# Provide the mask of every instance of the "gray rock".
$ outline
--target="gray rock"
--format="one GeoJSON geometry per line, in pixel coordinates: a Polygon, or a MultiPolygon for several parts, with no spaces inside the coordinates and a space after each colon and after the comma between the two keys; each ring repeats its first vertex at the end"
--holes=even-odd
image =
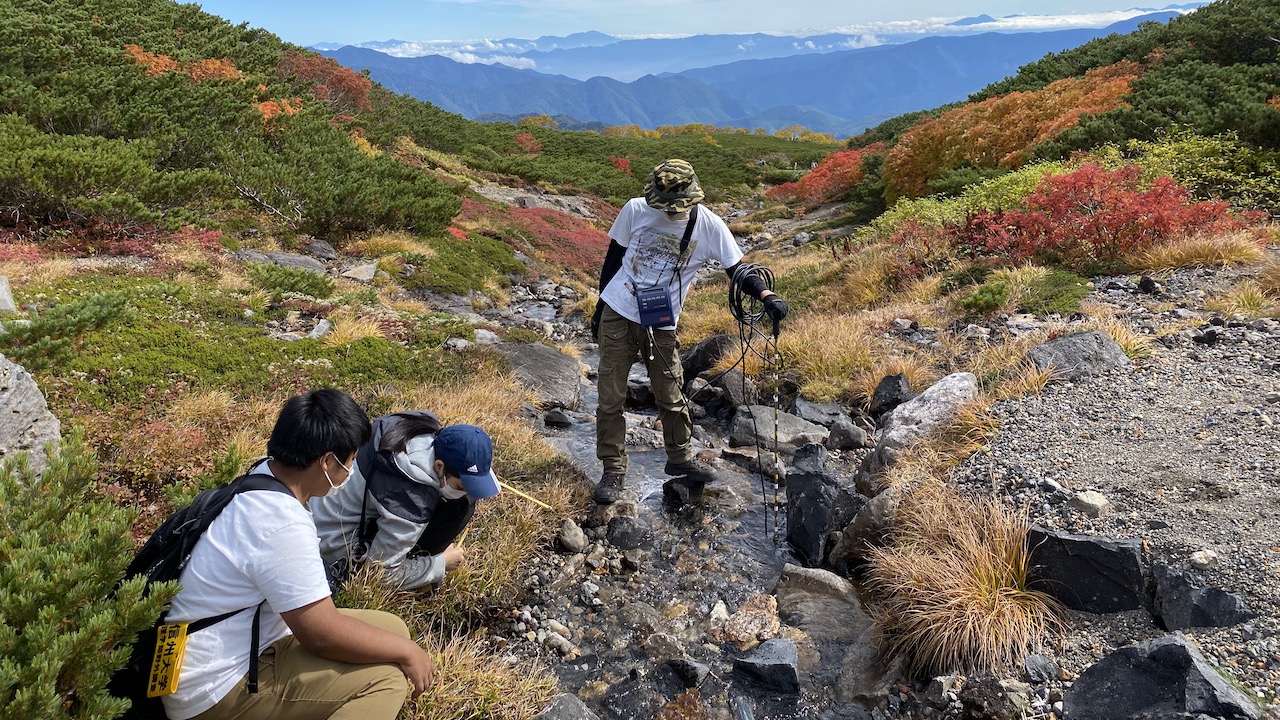
{"type": "Polygon", "coordinates": [[[719,362],[720,358],[736,346],[736,340],[727,335],[720,334],[711,336],[699,342],[688,350],[680,354],[683,376],[687,381],[692,380],[710,369],[719,362]]]}
{"type": "Polygon", "coordinates": [[[798,654],[795,644],[788,640],[774,638],[766,641],[751,651],[747,656],[734,661],[733,675],[739,679],[753,684],[767,690],[790,694],[799,694],[798,654]]]}
{"type": "Polygon", "coordinates": [[[1074,720],[1112,720],[1116,718],[1151,718],[1209,717],[1236,720],[1250,720],[1261,717],[1261,712],[1254,702],[1223,677],[1206,661],[1197,648],[1180,633],[1175,633],[1118,649],[1084,671],[1066,692],[1064,702],[1066,712],[1074,720]]]}
{"type": "Polygon", "coordinates": [[[42,472],[48,466],[45,445],[52,442],[55,450],[61,438],[59,421],[49,410],[44,397],[32,376],[21,366],[0,355],[0,463],[22,452],[27,453],[30,466],[37,473],[42,472]]]}
{"type": "Polygon", "coordinates": [[[475,343],[483,345],[497,345],[502,342],[500,337],[495,333],[489,330],[481,328],[475,330],[475,343]]]}
{"type": "Polygon", "coordinates": [[[572,410],[577,408],[580,398],[581,367],[578,360],[541,343],[520,344],[514,343],[502,343],[494,347],[508,358],[517,377],[537,394],[538,404],[545,408],[558,407],[572,410]]]}
{"type": "Polygon", "coordinates": [[[972,373],[963,372],[946,376],[917,397],[899,406],[885,416],[885,425],[875,450],[863,460],[856,474],[857,488],[865,495],[872,496],[880,489],[876,486],[879,476],[894,464],[918,442],[932,435],[948,423],[962,405],[976,397],[978,392],[977,379],[972,373]]]}
{"type": "Polygon", "coordinates": [[[1106,333],[1099,331],[1090,331],[1066,335],[1050,341],[1031,350],[1028,356],[1039,370],[1055,369],[1061,379],[1075,381],[1092,376],[1097,376],[1119,367],[1130,365],[1130,361],[1118,344],[1106,333]]]}
{"type": "Polygon", "coordinates": [[[833,450],[847,450],[867,447],[870,443],[868,435],[865,430],[854,424],[852,420],[846,416],[838,417],[829,427],[831,431],[826,445],[833,450]]]}
{"type": "Polygon", "coordinates": [[[761,405],[750,405],[735,416],[730,434],[730,444],[736,446],[757,446],[777,451],[783,444],[794,448],[811,443],[825,443],[831,432],[824,427],[804,420],[794,415],[761,405]]]}
{"type": "Polygon", "coordinates": [[[799,628],[815,638],[847,645],[865,641],[871,646],[872,620],[863,609],[855,588],[851,582],[827,570],[808,568],[789,563],[784,566],[774,592],[778,605],[778,617],[791,626],[799,628]]]}
{"type": "Polygon", "coordinates": [[[1147,601],[1145,592],[1147,576],[1140,540],[1119,540],[1060,532],[1050,532],[1035,526],[1030,532],[1028,541],[1031,548],[1032,582],[1071,608],[1088,612],[1103,613],[1142,609],[1147,601]]]}
{"type": "Polygon", "coordinates": [[[535,716],[530,720],[599,720],[598,716],[591,711],[584,703],[575,696],[570,694],[562,694],[555,697],[547,708],[535,716]]]}
{"type": "Polygon", "coordinates": [[[1241,595],[1227,592],[1218,588],[1197,586],[1187,574],[1164,565],[1156,565],[1153,570],[1156,585],[1155,600],[1155,613],[1166,628],[1171,631],[1197,627],[1227,627],[1249,621],[1257,616],[1241,595]]]}
{"type": "Polygon", "coordinates": [[[13,298],[9,282],[7,276],[0,276],[0,314],[11,314],[17,312],[17,308],[13,298]]]}
{"type": "Polygon", "coordinates": [[[834,403],[819,403],[808,400],[802,397],[797,397],[795,401],[795,415],[806,421],[828,427],[840,418],[848,416],[843,407],[834,403]]]}
{"type": "Polygon", "coordinates": [[[376,263],[369,263],[354,267],[342,273],[342,277],[366,283],[372,282],[378,271],[378,267],[376,263]]]}
{"type": "Polygon", "coordinates": [[[1044,683],[1057,678],[1059,669],[1049,658],[1039,654],[1032,654],[1023,659],[1023,669],[1032,683],[1044,683]]]}
{"type": "Polygon", "coordinates": [[[1104,495],[1095,491],[1082,491],[1073,496],[1069,502],[1070,507],[1091,518],[1098,518],[1105,514],[1110,507],[1110,503],[1104,495]]]}
{"type": "Polygon", "coordinates": [[[804,473],[825,473],[826,464],[829,458],[829,453],[823,445],[816,443],[810,443],[797,448],[792,461],[792,466],[798,471],[804,473]]]}
{"type": "Polygon", "coordinates": [[[266,259],[270,262],[283,267],[305,270],[318,275],[324,275],[328,272],[324,263],[310,256],[293,253],[279,252],[274,252],[266,254],[266,259]]]}
{"type": "Polygon", "coordinates": [[[305,246],[306,251],[311,255],[325,261],[332,261],[338,257],[337,251],[332,244],[324,240],[316,238],[312,238],[305,246]]]}
{"type": "Polygon", "coordinates": [[[579,553],[584,551],[587,545],[587,539],[582,529],[572,519],[566,519],[562,525],[561,531],[559,537],[560,544],[567,550],[574,553],[579,553]]]}
{"type": "Polygon", "coordinates": [[[799,560],[809,567],[817,567],[823,564],[825,539],[832,528],[828,527],[832,508],[837,499],[837,485],[832,477],[820,473],[795,473],[787,475],[787,538],[799,560]]]}
{"type": "Polygon", "coordinates": [[[667,665],[674,671],[686,688],[694,688],[700,686],[710,673],[710,667],[686,657],[679,657],[668,661],[667,665]]]}
{"type": "Polygon", "coordinates": [[[896,511],[899,501],[899,493],[892,487],[872,498],[860,508],[854,518],[843,530],[840,538],[830,552],[830,558],[833,562],[856,563],[866,559],[871,548],[881,546],[891,527],[892,516],[896,511]]]}
{"type": "Polygon", "coordinates": [[[328,319],[321,319],[310,332],[307,337],[310,339],[319,339],[330,333],[333,329],[333,325],[328,319]]]}
{"type": "Polygon", "coordinates": [[[570,427],[574,424],[574,420],[563,410],[559,408],[553,408],[544,415],[544,423],[547,427],[560,428],[566,428],[570,427]]]}
{"type": "Polygon", "coordinates": [[[630,550],[640,547],[651,535],[651,531],[636,518],[622,517],[615,517],[608,522],[607,538],[610,544],[622,550],[630,550]]]}

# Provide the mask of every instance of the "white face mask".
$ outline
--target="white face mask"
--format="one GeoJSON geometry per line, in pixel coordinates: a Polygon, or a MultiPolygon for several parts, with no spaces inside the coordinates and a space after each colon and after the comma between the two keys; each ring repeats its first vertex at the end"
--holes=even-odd
{"type": "MultiPolygon", "coordinates": [[[[323,470],[326,479],[330,486],[330,490],[328,494],[342,486],[339,484],[334,484],[327,470],[323,470]]],[[[352,472],[352,468],[342,464],[335,454],[334,457],[340,467],[347,471],[347,478],[349,478],[352,472]]]]}
{"type": "Polygon", "coordinates": [[[457,500],[467,496],[465,489],[456,489],[450,486],[446,482],[440,486],[440,494],[447,500],[457,500]]]}

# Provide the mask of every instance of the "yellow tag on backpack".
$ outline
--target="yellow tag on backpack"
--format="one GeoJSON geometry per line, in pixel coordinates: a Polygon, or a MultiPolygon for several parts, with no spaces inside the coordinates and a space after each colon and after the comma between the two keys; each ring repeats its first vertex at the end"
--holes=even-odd
{"type": "Polygon", "coordinates": [[[177,689],[187,638],[188,623],[167,623],[158,626],[155,651],[148,676],[147,693],[148,698],[158,697],[174,693],[177,689]]]}

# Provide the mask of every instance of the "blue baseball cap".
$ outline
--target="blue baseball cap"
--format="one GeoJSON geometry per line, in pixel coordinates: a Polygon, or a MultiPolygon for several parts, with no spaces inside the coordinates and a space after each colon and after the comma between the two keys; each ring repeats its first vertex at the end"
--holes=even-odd
{"type": "Polygon", "coordinates": [[[470,425],[449,425],[439,432],[434,443],[435,456],[449,468],[457,472],[468,495],[476,499],[489,498],[499,493],[500,486],[491,466],[493,451],[491,439],[483,429],[470,425]]]}

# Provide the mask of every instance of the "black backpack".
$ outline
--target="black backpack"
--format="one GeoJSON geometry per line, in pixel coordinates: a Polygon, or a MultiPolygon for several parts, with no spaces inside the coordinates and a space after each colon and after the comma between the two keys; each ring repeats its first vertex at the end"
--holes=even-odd
{"type": "MultiPolygon", "coordinates": [[[[253,490],[269,490],[292,494],[278,479],[266,474],[247,474],[226,485],[199,493],[190,505],[177,511],[160,526],[137,553],[125,571],[125,580],[140,576],[147,577],[147,584],[178,579],[189,561],[195,545],[213,522],[238,493],[253,490]]],[[[158,639],[158,627],[164,623],[167,612],[161,614],[150,628],[138,633],[127,664],[113,675],[107,687],[113,696],[128,698],[133,705],[123,716],[122,720],[167,720],[160,697],[147,698],[149,674],[158,639]]],[[[248,683],[250,692],[256,692],[259,620],[261,609],[260,604],[254,614],[248,683]]],[[[217,616],[189,622],[187,634],[201,630],[250,608],[243,608],[217,616]]]]}

